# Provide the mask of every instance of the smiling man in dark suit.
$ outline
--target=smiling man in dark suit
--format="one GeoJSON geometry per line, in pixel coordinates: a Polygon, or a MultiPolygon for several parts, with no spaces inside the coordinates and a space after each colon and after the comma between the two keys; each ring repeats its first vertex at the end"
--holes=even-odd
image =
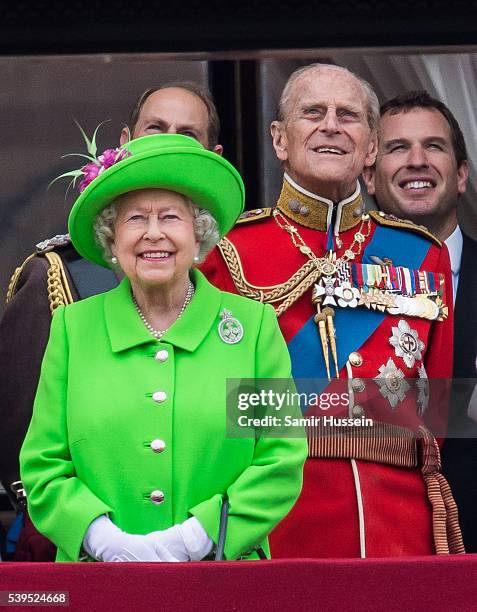
{"type": "MultiPolygon", "coordinates": [[[[412,91],[393,98],[382,105],[379,129],[379,148],[375,166],[365,170],[364,178],[370,194],[374,195],[378,206],[381,210],[426,226],[448,247],[450,257],[455,307],[454,328],[454,379],[476,379],[477,327],[477,243],[463,232],[457,222],[457,209],[459,198],[465,191],[469,172],[465,141],[459,125],[451,111],[441,102],[424,91],[412,91]]],[[[442,450],[443,470],[450,483],[458,505],[466,552],[477,552],[477,425],[467,414],[470,385],[464,383],[454,387],[449,435],[442,450]]]]}

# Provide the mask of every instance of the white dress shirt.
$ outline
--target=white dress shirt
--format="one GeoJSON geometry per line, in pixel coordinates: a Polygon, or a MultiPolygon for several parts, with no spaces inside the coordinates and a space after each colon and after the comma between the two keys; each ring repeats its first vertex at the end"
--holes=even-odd
{"type": "MultiPolygon", "coordinates": [[[[460,270],[463,245],[463,235],[458,225],[453,232],[445,241],[447,247],[449,252],[452,275],[453,288],[454,304],[456,296],[459,279],[460,270]]],[[[467,413],[469,417],[475,421],[477,421],[477,385],[475,385],[468,407],[467,413]]],[[[477,357],[476,359],[476,373],[477,371],[477,357]]]]}
{"type": "Polygon", "coordinates": [[[456,295],[458,286],[462,252],[463,246],[463,236],[459,226],[457,225],[455,229],[449,237],[444,241],[447,247],[449,252],[452,276],[453,292],[453,299],[455,304],[456,295]]]}

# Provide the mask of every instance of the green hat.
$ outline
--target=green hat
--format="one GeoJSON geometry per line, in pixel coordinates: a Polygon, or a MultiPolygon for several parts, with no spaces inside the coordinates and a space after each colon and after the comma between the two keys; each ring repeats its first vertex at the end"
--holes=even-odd
{"type": "Polygon", "coordinates": [[[121,147],[119,151],[126,149],[128,155],[102,171],[91,181],[77,199],[69,215],[68,227],[73,244],[80,255],[89,260],[106,267],[108,263],[104,260],[102,248],[96,242],[93,229],[93,222],[96,215],[118,197],[128,192],[142,189],[159,188],[177,192],[191,199],[198,207],[207,209],[216,218],[221,238],[230,230],[243,210],[245,193],[243,182],[237,170],[224,158],[206,149],[196,140],[187,136],[172,134],[159,134],[139,138],[131,141],[121,147]]]}

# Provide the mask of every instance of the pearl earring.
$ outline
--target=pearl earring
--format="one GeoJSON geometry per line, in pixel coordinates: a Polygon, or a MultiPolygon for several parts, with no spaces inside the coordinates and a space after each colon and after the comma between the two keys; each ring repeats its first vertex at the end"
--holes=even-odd
{"type": "Polygon", "coordinates": [[[117,257],[113,256],[111,258],[111,262],[114,266],[115,265],[119,262],[118,261],[117,257]]]}
{"type": "Polygon", "coordinates": [[[194,263],[198,263],[200,260],[199,256],[197,255],[195,255],[193,259],[194,263]]]}

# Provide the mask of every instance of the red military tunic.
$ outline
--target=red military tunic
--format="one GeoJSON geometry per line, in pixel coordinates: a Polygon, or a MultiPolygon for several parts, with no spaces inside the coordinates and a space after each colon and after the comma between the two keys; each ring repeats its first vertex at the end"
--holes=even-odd
{"type": "MultiPolygon", "coordinates": [[[[439,449],[428,429],[421,429],[427,396],[407,388],[405,378],[449,379],[452,371],[452,289],[448,252],[423,228],[375,212],[365,216],[359,186],[355,194],[337,205],[303,190],[285,179],[275,215],[271,209],[248,213],[209,256],[201,268],[211,281],[223,289],[272,303],[278,312],[280,326],[290,351],[295,379],[327,376],[321,340],[314,318],[318,310],[311,300],[314,285],[324,298],[331,292],[331,303],[334,307],[339,378],[326,389],[347,385],[350,403],[346,411],[330,411],[338,416],[371,417],[378,423],[379,435],[367,439],[353,427],[342,430],[339,444],[334,433],[325,433],[321,426],[308,427],[309,457],[305,465],[303,492],[294,508],[270,536],[273,557],[337,557],[413,555],[463,551],[456,508],[440,469],[439,449]],[[429,320],[429,308],[417,297],[405,298],[397,314],[382,312],[383,306],[366,308],[353,302],[358,288],[366,284],[373,287],[412,286],[432,285],[428,291],[441,289],[440,314],[451,311],[445,320],[429,320]],[[325,275],[317,270],[330,247],[349,273],[348,286],[336,278],[328,292],[325,275]],[[337,286],[348,287],[345,302],[334,292],[337,286]],[[364,278],[377,272],[380,278],[364,278]]],[[[432,425],[439,428],[440,406],[430,413],[432,425]]],[[[334,376],[334,359],[329,349],[330,373],[334,376]]]]}

